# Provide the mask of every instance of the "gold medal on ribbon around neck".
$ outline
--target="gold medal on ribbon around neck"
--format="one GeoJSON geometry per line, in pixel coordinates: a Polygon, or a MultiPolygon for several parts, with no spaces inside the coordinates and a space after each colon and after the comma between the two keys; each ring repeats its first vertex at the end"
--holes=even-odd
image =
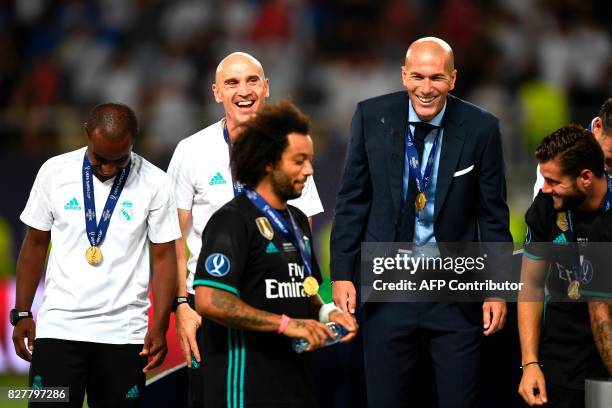
{"type": "Polygon", "coordinates": [[[303,284],[303,288],[305,293],[309,296],[315,296],[318,292],[319,288],[319,284],[315,278],[311,276],[309,276],[304,279],[303,284]]]}
{"type": "Polygon", "coordinates": [[[567,290],[568,296],[569,298],[573,300],[577,300],[581,298],[580,291],[580,282],[577,280],[573,280],[569,285],[567,290]]]}
{"type": "Polygon", "coordinates": [[[416,195],[415,206],[417,211],[421,211],[425,208],[427,201],[425,194],[426,193],[420,192],[416,195]]]}
{"type": "Polygon", "coordinates": [[[558,212],[557,215],[556,224],[561,231],[566,232],[569,228],[569,224],[568,224],[566,212],[558,212]]]}
{"type": "Polygon", "coordinates": [[[85,257],[87,261],[90,265],[95,266],[99,265],[102,261],[103,257],[101,249],[97,246],[90,246],[86,251],[85,257]]]}

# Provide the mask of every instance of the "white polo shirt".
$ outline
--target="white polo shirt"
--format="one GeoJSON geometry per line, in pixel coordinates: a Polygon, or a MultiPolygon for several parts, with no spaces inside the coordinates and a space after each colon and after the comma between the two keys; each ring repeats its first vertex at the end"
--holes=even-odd
{"type": "MultiPolygon", "coordinates": [[[[150,269],[148,240],[154,243],[170,242],[180,237],[177,213],[168,177],[164,172],[135,153],[131,155],[131,170],[113,213],[105,240],[100,246],[104,260],[96,267],[87,263],[85,253],[90,244],[86,234],[82,180],[82,165],[86,147],[75,151],[54,157],[45,162],[38,173],[25,208],[19,219],[27,225],[38,230],[51,231],[52,244],[46,272],[43,302],[37,317],[37,338],[49,338],[115,344],[143,344],[148,322],[147,317],[150,269]]],[[[98,223],[114,180],[101,181],[93,177],[96,212],[98,223]]]]}
{"type": "MultiPolygon", "coordinates": [[[[188,293],[194,293],[192,285],[197,261],[201,248],[202,233],[211,215],[234,197],[233,183],[230,166],[229,149],[223,135],[223,128],[221,120],[183,140],[177,145],[168,169],[168,173],[171,179],[177,207],[186,210],[191,210],[193,222],[187,236],[187,246],[189,250],[187,289],[188,293]]],[[[288,202],[310,216],[324,211],[313,179],[309,176],[300,198],[288,202]]]]}

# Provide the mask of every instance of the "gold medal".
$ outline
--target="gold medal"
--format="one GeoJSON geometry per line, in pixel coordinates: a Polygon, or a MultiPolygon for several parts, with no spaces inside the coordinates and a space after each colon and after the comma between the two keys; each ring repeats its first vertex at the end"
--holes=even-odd
{"type": "Polygon", "coordinates": [[[315,278],[311,276],[309,276],[304,279],[303,284],[303,288],[306,295],[311,296],[315,296],[318,292],[319,288],[319,284],[315,278]]]}
{"type": "Polygon", "coordinates": [[[86,251],[85,257],[87,261],[90,265],[95,266],[99,265],[102,261],[103,258],[101,250],[98,246],[90,246],[86,251]]]}
{"type": "Polygon", "coordinates": [[[421,211],[425,208],[427,201],[425,194],[426,193],[420,192],[417,195],[415,202],[415,206],[417,211],[421,211]]]}
{"type": "Polygon", "coordinates": [[[560,230],[564,232],[568,230],[569,229],[569,225],[567,219],[566,212],[558,212],[557,217],[556,224],[560,230]]]}
{"type": "Polygon", "coordinates": [[[580,282],[577,280],[573,280],[569,285],[567,290],[568,296],[568,297],[573,300],[577,300],[581,297],[580,292],[580,282]]]}

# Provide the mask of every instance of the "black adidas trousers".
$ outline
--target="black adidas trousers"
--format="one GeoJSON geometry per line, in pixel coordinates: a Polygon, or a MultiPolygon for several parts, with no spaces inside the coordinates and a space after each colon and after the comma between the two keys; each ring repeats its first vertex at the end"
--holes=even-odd
{"type": "Polygon", "coordinates": [[[69,403],[51,402],[30,402],[28,407],[70,408],[83,406],[84,395],[87,394],[87,402],[90,408],[131,407],[138,407],[144,391],[145,375],[142,371],[148,359],[138,355],[142,348],[142,344],[123,344],[119,345],[43,338],[35,340],[28,384],[30,388],[69,387],[69,403]]]}

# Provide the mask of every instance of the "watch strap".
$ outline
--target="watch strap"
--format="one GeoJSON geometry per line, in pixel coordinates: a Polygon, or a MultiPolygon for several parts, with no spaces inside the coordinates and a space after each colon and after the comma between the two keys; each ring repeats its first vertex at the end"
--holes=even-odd
{"type": "Polygon", "coordinates": [[[187,303],[189,303],[188,298],[187,296],[177,296],[174,301],[172,308],[172,311],[175,312],[180,304],[187,303]]]}
{"type": "Polygon", "coordinates": [[[29,311],[20,311],[16,309],[12,309],[10,312],[10,322],[14,327],[21,319],[26,318],[32,318],[33,316],[32,312],[28,310],[29,311]]]}

